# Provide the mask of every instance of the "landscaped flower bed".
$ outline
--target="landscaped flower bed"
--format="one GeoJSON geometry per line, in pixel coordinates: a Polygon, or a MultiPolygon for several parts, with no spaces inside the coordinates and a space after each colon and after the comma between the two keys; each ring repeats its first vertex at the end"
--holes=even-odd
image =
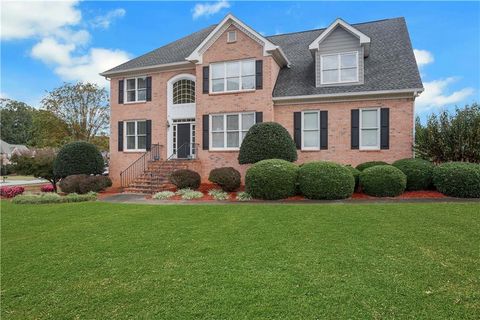
{"type": "Polygon", "coordinates": [[[21,195],[25,190],[25,188],[21,186],[4,186],[0,188],[0,196],[3,198],[12,198],[18,195],[21,195]]]}

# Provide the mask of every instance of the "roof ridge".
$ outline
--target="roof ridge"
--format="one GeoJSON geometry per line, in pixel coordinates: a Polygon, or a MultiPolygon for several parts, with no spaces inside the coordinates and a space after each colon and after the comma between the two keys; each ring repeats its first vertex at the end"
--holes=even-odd
{"type": "MultiPolygon", "coordinates": [[[[324,30],[328,28],[328,26],[323,28],[318,28],[306,30],[290,32],[272,35],[270,35],[264,36],[267,38],[275,37],[279,36],[295,34],[302,33],[310,32],[315,31],[324,30]]],[[[392,20],[404,19],[404,17],[396,17],[394,18],[390,18],[375,20],[364,22],[349,24],[353,26],[374,23],[385,21],[392,20]]]]}

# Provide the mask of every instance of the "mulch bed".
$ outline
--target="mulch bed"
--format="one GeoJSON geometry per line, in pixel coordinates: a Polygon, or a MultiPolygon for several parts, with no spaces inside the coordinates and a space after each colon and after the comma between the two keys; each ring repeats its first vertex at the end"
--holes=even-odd
{"type": "MultiPolygon", "coordinates": [[[[444,198],[448,197],[438,191],[430,190],[424,190],[420,191],[405,191],[402,195],[395,197],[386,197],[380,198],[367,195],[361,192],[355,192],[350,199],[355,200],[364,200],[387,199],[437,199],[444,198]]],[[[213,184],[203,184],[197,189],[205,195],[199,199],[187,200],[194,202],[210,201],[214,200],[212,196],[208,195],[208,191],[212,189],[219,189],[219,187],[213,184]]],[[[311,201],[303,196],[297,195],[298,196],[293,196],[281,201],[311,201]]],[[[228,201],[236,202],[236,192],[232,192],[228,194],[230,197],[228,201]]],[[[182,200],[180,195],[176,195],[168,200],[182,200]]],[[[145,199],[152,199],[152,195],[146,195],[145,199]]],[[[99,198],[104,198],[103,193],[99,193],[99,198]]],[[[245,186],[242,186],[239,191],[243,191],[245,186]]],[[[109,191],[109,195],[115,192],[110,193],[109,191]]]]}

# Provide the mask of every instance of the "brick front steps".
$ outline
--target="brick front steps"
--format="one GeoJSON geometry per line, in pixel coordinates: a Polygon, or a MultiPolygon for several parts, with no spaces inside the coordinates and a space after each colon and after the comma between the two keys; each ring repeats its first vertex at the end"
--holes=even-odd
{"type": "Polygon", "coordinates": [[[162,161],[152,161],[148,163],[148,169],[136,178],[123,191],[127,193],[141,193],[150,194],[167,190],[174,190],[175,186],[169,182],[169,176],[173,171],[181,169],[191,169],[199,165],[199,160],[164,160],[162,161]]]}

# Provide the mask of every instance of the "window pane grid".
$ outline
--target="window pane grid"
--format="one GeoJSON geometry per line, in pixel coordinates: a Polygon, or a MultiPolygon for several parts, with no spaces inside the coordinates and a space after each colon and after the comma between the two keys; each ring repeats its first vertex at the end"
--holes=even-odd
{"type": "Polygon", "coordinates": [[[320,130],[319,111],[311,111],[309,112],[303,112],[302,129],[303,138],[302,141],[302,148],[307,149],[318,149],[320,146],[320,130]]]}
{"type": "Polygon", "coordinates": [[[254,60],[243,60],[239,61],[216,63],[212,64],[211,81],[211,92],[223,92],[247,90],[251,90],[255,89],[255,64],[254,60]]]}
{"type": "Polygon", "coordinates": [[[332,55],[323,55],[321,58],[321,82],[327,84],[331,83],[352,82],[358,81],[358,63],[357,52],[353,53],[344,53],[332,55]]]}
{"type": "Polygon", "coordinates": [[[126,79],[125,91],[126,99],[127,102],[135,102],[146,101],[146,77],[140,77],[138,78],[134,78],[126,79]]]}
{"type": "Polygon", "coordinates": [[[212,147],[218,149],[235,149],[239,148],[244,137],[250,128],[255,122],[254,113],[241,113],[235,114],[212,115],[211,133],[212,147]]]}
{"type": "Polygon", "coordinates": [[[126,138],[126,150],[142,150],[146,149],[146,121],[127,121],[126,124],[126,130],[125,134],[126,138]]]}
{"type": "Polygon", "coordinates": [[[379,109],[360,109],[360,147],[368,149],[379,149],[379,135],[380,131],[379,118],[379,109]]]}
{"type": "Polygon", "coordinates": [[[195,83],[193,80],[185,79],[181,79],[173,84],[173,104],[195,103],[195,83]]]}

